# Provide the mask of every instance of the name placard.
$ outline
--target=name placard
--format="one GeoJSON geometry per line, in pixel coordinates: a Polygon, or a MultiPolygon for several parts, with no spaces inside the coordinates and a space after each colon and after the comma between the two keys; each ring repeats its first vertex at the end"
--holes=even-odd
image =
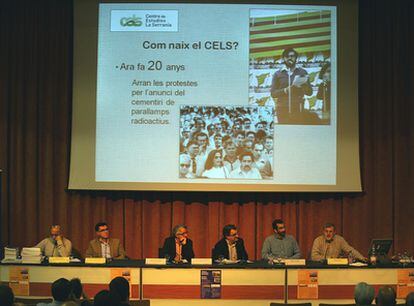
{"type": "Polygon", "coordinates": [[[49,257],[49,263],[52,264],[61,264],[70,263],[70,258],[68,257],[49,257]]]}
{"type": "Polygon", "coordinates": [[[166,258],[146,258],[145,260],[145,264],[148,265],[166,265],[167,263],[167,262],[166,258]]]}
{"type": "Polygon", "coordinates": [[[85,258],[85,264],[105,264],[106,262],[106,258],[100,257],[88,257],[90,258],[85,258]]]}
{"type": "Polygon", "coordinates": [[[327,260],[327,264],[330,265],[348,265],[348,259],[346,258],[328,258],[327,260]]]}
{"type": "Polygon", "coordinates": [[[306,260],[304,259],[285,259],[284,262],[286,266],[305,266],[306,264],[306,260]]]}
{"type": "Polygon", "coordinates": [[[194,265],[212,265],[212,258],[194,258],[191,260],[191,264],[194,265]]]}

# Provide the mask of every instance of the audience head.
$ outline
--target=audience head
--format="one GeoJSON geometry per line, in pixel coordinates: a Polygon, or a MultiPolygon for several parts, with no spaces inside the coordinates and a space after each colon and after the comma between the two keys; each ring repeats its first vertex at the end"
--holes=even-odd
{"type": "Polygon", "coordinates": [[[12,306],[14,302],[14,295],[12,290],[9,286],[5,285],[0,285],[0,305],[8,306],[12,306]]]}
{"type": "Polygon", "coordinates": [[[53,282],[52,287],[51,289],[53,298],[55,301],[62,302],[68,301],[71,295],[71,286],[70,281],[64,278],[60,278],[53,282]]]}
{"type": "Polygon", "coordinates": [[[414,306],[414,292],[412,292],[408,294],[406,298],[406,306],[414,306]]]}
{"type": "Polygon", "coordinates": [[[392,287],[388,286],[384,286],[379,289],[377,296],[375,300],[377,306],[395,306],[396,304],[396,295],[395,291],[392,287]]]}
{"type": "Polygon", "coordinates": [[[94,306],[115,306],[119,305],[121,301],[120,300],[118,296],[111,293],[110,291],[106,290],[102,290],[96,294],[94,298],[94,306]]]}
{"type": "Polygon", "coordinates": [[[81,298],[83,290],[81,280],[78,278],[74,278],[70,280],[71,290],[73,291],[71,291],[74,298],[79,299],[81,298]]]}
{"type": "Polygon", "coordinates": [[[95,231],[98,238],[103,239],[108,239],[109,237],[109,227],[107,223],[105,222],[100,222],[95,225],[95,231]]]}
{"type": "Polygon", "coordinates": [[[354,292],[354,298],[357,306],[358,305],[368,305],[372,304],[372,302],[375,296],[375,291],[373,287],[364,282],[361,282],[356,285],[354,292]]]}
{"type": "Polygon", "coordinates": [[[111,281],[109,285],[110,291],[112,294],[116,295],[120,298],[121,302],[125,302],[129,300],[130,292],[129,282],[123,277],[116,277],[111,281]]]}

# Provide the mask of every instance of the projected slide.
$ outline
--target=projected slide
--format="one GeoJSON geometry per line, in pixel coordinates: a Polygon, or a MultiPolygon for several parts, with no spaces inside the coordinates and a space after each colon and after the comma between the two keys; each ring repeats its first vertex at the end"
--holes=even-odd
{"type": "Polygon", "coordinates": [[[99,4],[99,13],[96,108],[95,181],[100,182],[186,183],[197,184],[285,184],[336,185],[337,164],[336,45],[336,7],[300,6],[192,4],[125,4],[99,4]]]}

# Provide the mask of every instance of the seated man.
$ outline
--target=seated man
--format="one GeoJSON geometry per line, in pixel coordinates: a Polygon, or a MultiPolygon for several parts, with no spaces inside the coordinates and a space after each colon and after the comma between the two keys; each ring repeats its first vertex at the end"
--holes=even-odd
{"type": "Polygon", "coordinates": [[[286,231],[284,221],[280,219],[275,219],[272,223],[274,234],[266,238],[263,244],[262,251],[262,259],[269,259],[269,257],[298,259],[301,257],[301,253],[298,244],[294,238],[290,235],[286,235],[286,231]]]}
{"type": "Polygon", "coordinates": [[[71,295],[71,286],[69,280],[68,280],[64,278],[61,278],[53,282],[51,289],[52,293],[53,301],[52,303],[39,303],[36,305],[41,306],[54,306],[61,305],[65,302],[71,300],[72,296],[71,295]]]}
{"type": "Polygon", "coordinates": [[[330,223],[326,223],[323,228],[323,234],[315,239],[313,243],[311,254],[311,259],[314,261],[320,261],[329,258],[337,258],[343,255],[348,256],[349,252],[355,258],[362,261],[367,260],[358,251],[350,246],[342,236],[336,234],[334,224],[330,223]]]}
{"type": "Polygon", "coordinates": [[[357,306],[371,305],[373,300],[375,296],[375,291],[373,287],[364,282],[361,282],[356,285],[354,292],[354,296],[355,302],[357,306]]]}
{"type": "Polygon", "coordinates": [[[40,248],[43,255],[50,257],[70,257],[72,249],[72,245],[71,241],[64,237],[61,233],[61,229],[60,225],[52,225],[50,228],[50,236],[44,239],[35,246],[36,248],[40,248]]]}
{"type": "Polygon", "coordinates": [[[183,225],[176,225],[172,230],[171,236],[165,239],[161,254],[161,256],[164,256],[168,261],[172,261],[178,263],[182,262],[184,258],[188,262],[195,257],[193,249],[193,245],[192,240],[188,238],[188,233],[187,226],[183,225]]]}
{"type": "Polygon", "coordinates": [[[100,222],[95,225],[96,238],[90,242],[87,250],[86,251],[86,257],[100,257],[116,259],[125,259],[125,251],[119,239],[110,238],[109,228],[106,222],[100,222]]]}
{"type": "Polygon", "coordinates": [[[223,258],[228,259],[233,261],[240,260],[248,260],[248,255],[245,249],[243,239],[239,238],[237,228],[234,224],[229,224],[224,226],[222,233],[224,238],[217,242],[213,250],[213,260],[218,260],[216,259],[223,258]]]}

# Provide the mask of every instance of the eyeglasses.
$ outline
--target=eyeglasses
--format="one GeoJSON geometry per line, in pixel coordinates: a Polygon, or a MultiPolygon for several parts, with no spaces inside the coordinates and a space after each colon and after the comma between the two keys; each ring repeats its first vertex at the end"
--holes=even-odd
{"type": "Polygon", "coordinates": [[[232,237],[238,236],[238,233],[236,233],[232,234],[226,235],[232,237]]]}
{"type": "Polygon", "coordinates": [[[109,228],[105,228],[105,229],[98,230],[98,232],[105,232],[109,231],[109,228]]]}
{"type": "Polygon", "coordinates": [[[189,168],[190,166],[190,164],[180,164],[180,167],[184,167],[189,168]]]}
{"type": "Polygon", "coordinates": [[[182,236],[188,234],[188,231],[181,233],[177,233],[177,236],[182,236]]]}

